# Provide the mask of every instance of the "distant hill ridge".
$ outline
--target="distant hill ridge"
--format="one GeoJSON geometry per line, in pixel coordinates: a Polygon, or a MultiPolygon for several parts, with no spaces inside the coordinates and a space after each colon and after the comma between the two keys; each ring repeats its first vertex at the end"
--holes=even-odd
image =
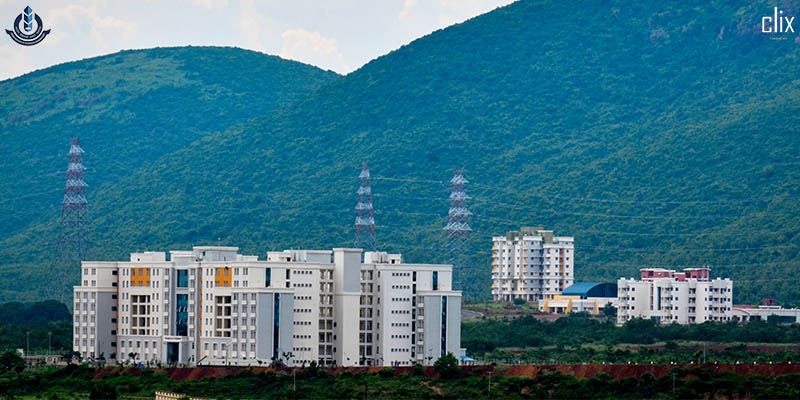
{"type": "MultiPolygon", "coordinates": [[[[78,107],[56,113],[26,131],[45,132],[7,155],[28,154],[33,161],[28,171],[51,171],[46,179],[22,171],[1,170],[15,191],[23,187],[60,188],[64,144],[52,139],[79,129],[86,141],[95,259],[123,259],[129,251],[167,250],[212,243],[239,245],[245,253],[262,255],[269,249],[352,246],[352,224],[361,161],[370,162],[380,248],[404,253],[405,260],[446,263],[442,230],[448,208],[448,183],[455,167],[465,167],[473,214],[472,265],[467,273],[466,296],[488,296],[491,237],[523,225],[541,226],[576,238],[576,281],[616,280],[620,276],[635,276],[640,266],[682,267],[709,265],[713,275],[734,278],[735,303],[756,303],[770,294],[785,303],[800,303],[800,290],[794,272],[800,264],[800,48],[793,37],[773,41],[755,29],[771,2],[574,4],[553,1],[522,1],[433,33],[373,61],[343,78],[289,61],[266,63],[296,79],[280,82],[275,101],[238,75],[249,74],[266,86],[279,84],[246,66],[266,56],[244,53],[233,63],[224,49],[208,49],[216,56],[195,56],[154,81],[194,81],[146,91],[99,116],[78,107]],[[232,78],[210,86],[207,76],[232,78]],[[192,115],[174,111],[176,105],[196,111],[192,115]],[[148,124],[150,113],[168,123],[148,124]]],[[[0,245],[7,275],[32,281],[31,289],[0,280],[0,295],[34,297],[34,288],[47,282],[47,261],[41,238],[54,237],[58,195],[6,209],[11,229],[0,245]]],[[[140,73],[109,72],[108,82],[130,81],[140,73]]],[[[55,72],[47,91],[60,94],[55,72]]],[[[188,57],[198,49],[172,49],[188,57]]]]}

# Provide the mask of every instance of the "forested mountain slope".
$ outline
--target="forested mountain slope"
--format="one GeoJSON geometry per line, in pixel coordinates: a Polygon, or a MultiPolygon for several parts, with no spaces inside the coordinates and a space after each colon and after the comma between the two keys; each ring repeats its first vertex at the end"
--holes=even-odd
{"type": "MultiPolygon", "coordinates": [[[[472,260],[466,288],[468,297],[489,294],[491,237],[522,225],[539,225],[576,238],[576,279],[595,280],[634,276],[641,266],[711,266],[713,275],[735,279],[735,303],[752,303],[770,294],[787,303],[800,301],[797,277],[800,224],[798,154],[800,147],[800,39],[773,40],[760,33],[760,17],[772,11],[772,3],[610,2],[580,4],[552,1],[522,1],[421,38],[291,103],[220,133],[208,135],[145,166],[114,184],[97,188],[91,194],[95,259],[125,258],[128,251],[172,249],[215,243],[240,246],[245,253],[263,255],[268,249],[352,246],[352,226],[360,162],[371,163],[380,248],[402,252],[408,261],[446,261],[442,248],[450,176],[456,167],[465,167],[473,213],[472,260]]],[[[53,236],[55,224],[52,220],[38,223],[0,243],[0,257],[13,263],[8,269],[35,282],[47,279],[35,238],[53,236]]],[[[786,2],[784,10],[800,10],[796,2],[786,2]]],[[[17,289],[9,285],[1,289],[7,297],[17,289]]]]}

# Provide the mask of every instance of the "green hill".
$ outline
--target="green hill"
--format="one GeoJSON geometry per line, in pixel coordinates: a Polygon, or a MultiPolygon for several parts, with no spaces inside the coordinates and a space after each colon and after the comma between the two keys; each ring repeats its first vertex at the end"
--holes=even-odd
{"type": "MultiPolygon", "coordinates": [[[[466,286],[468,296],[488,295],[490,237],[522,225],[541,225],[576,238],[576,279],[594,280],[633,276],[640,266],[711,266],[714,275],[734,278],[736,303],[752,303],[769,294],[784,302],[800,302],[796,273],[800,230],[799,181],[800,39],[772,40],[759,32],[760,16],[773,8],[766,1],[737,5],[722,1],[625,4],[608,2],[581,6],[557,1],[522,1],[421,38],[273,111],[219,133],[204,136],[170,153],[151,154],[155,160],[115,183],[91,189],[95,258],[124,258],[127,252],[146,249],[172,249],[211,243],[238,245],[247,253],[262,254],[269,249],[350,246],[360,162],[369,161],[373,173],[378,240],[384,250],[401,251],[411,261],[444,261],[442,231],[447,211],[448,181],[455,167],[465,166],[473,213],[472,262],[466,286]]],[[[47,281],[39,238],[53,237],[55,217],[34,223],[0,243],[0,259],[8,260],[9,276],[23,276],[32,282],[47,281]]],[[[3,298],[19,291],[11,282],[2,282],[3,298]]],[[[784,8],[800,10],[794,2],[784,8]]]]}
{"type": "Polygon", "coordinates": [[[259,53],[233,48],[186,47],[128,51],[59,65],[0,82],[0,133],[3,143],[0,155],[4,162],[0,192],[0,240],[28,227],[29,222],[47,220],[60,210],[70,136],[80,136],[83,145],[90,151],[86,156],[87,180],[92,191],[183,147],[211,133],[222,131],[236,123],[267,112],[313,90],[338,76],[317,68],[259,53]]]}

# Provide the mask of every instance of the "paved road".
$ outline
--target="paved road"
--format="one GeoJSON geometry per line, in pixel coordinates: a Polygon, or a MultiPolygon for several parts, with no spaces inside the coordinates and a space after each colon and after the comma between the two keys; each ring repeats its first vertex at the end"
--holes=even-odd
{"type": "Polygon", "coordinates": [[[483,314],[478,312],[466,310],[462,310],[461,315],[462,320],[473,319],[479,318],[483,316],[483,314]]]}

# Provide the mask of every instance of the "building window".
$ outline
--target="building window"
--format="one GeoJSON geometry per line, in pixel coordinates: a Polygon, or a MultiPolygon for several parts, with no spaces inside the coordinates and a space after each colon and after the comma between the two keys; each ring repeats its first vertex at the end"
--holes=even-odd
{"type": "Polygon", "coordinates": [[[177,287],[181,288],[185,288],[188,287],[188,270],[178,270],[177,273],[177,287]]]}
{"type": "Polygon", "coordinates": [[[432,284],[432,290],[438,290],[438,271],[433,271],[432,284]]]}
{"type": "MultiPolygon", "coordinates": [[[[274,296],[273,324],[273,357],[277,360],[279,356],[279,336],[280,302],[280,293],[275,293],[274,296]]],[[[287,274],[288,276],[288,269],[287,274]]]]}
{"type": "Polygon", "coordinates": [[[446,355],[446,348],[447,318],[447,296],[442,296],[442,301],[441,305],[442,309],[441,324],[441,355],[446,355]]]}
{"type": "Polygon", "coordinates": [[[188,330],[188,294],[178,294],[176,297],[176,336],[187,336],[188,330]]]}

